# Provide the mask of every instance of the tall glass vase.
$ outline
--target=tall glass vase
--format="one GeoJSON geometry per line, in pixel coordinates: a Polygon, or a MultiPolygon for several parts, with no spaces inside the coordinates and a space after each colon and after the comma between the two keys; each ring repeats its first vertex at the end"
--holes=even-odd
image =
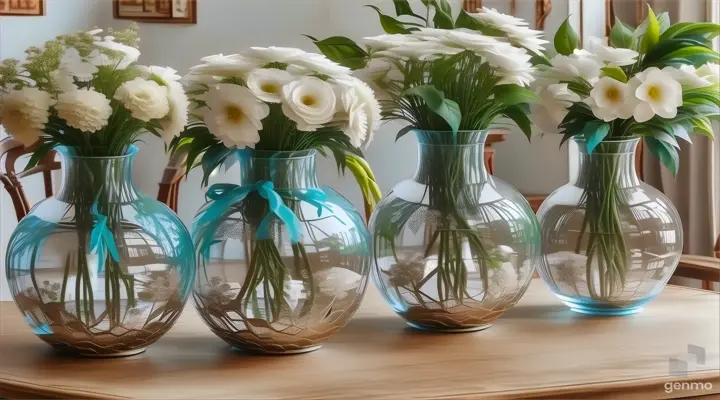
{"type": "Polygon", "coordinates": [[[380,202],[371,219],[370,228],[373,241],[373,277],[378,288],[392,307],[411,327],[437,331],[459,332],[485,329],[519,300],[529,285],[536,264],[541,261],[538,223],[529,205],[522,195],[509,185],[488,174],[484,161],[484,144],[488,131],[460,132],[455,136],[450,132],[416,131],[419,144],[419,163],[414,177],[401,182],[380,202]]]}
{"type": "Polygon", "coordinates": [[[167,332],[179,316],[190,293],[195,273],[195,268],[191,238],[180,220],[165,205],[140,193],[131,182],[131,164],[137,149],[133,146],[127,155],[119,157],[83,157],[73,148],[59,148],[63,170],[63,183],[57,195],[41,202],[21,221],[10,238],[6,260],[8,282],[15,301],[36,335],[59,350],[85,356],[122,356],[140,353],[167,332]]]}
{"type": "Polygon", "coordinates": [[[570,183],[560,188],[549,196],[539,210],[544,251],[548,260],[539,273],[556,295],[575,312],[596,315],[622,315],[635,313],[661,291],[674,272],[682,252],[683,232],[679,215],[669,199],[652,187],[639,180],[635,168],[635,153],[639,137],[623,140],[603,141],[589,155],[584,139],[573,139],[579,149],[579,161],[570,183]]]}
{"type": "Polygon", "coordinates": [[[359,306],[364,294],[369,273],[369,236],[362,218],[351,204],[333,190],[318,184],[315,167],[316,151],[276,152],[240,150],[236,152],[239,163],[240,174],[238,185],[228,184],[213,185],[208,192],[209,202],[198,212],[192,231],[197,250],[198,277],[194,298],[199,313],[213,332],[236,349],[251,352],[282,354],[303,353],[318,349],[322,341],[344,326],[359,306]]]}

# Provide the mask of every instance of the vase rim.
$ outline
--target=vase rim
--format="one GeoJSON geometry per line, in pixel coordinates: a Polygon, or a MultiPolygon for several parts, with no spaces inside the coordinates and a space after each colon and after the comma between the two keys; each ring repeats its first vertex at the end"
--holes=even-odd
{"type": "MultiPolygon", "coordinates": [[[[488,134],[494,131],[499,131],[504,129],[478,129],[474,130],[458,130],[457,133],[473,133],[488,134]]],[[[413,128],[412,131],[416,132],[427,133],[450,134],[454,132],[451,130],[429,130],[417,128],[413,128]]]]}
{"type": "MultiPolygon", "coordinates": [[[[615,144],[632,143],[640,141],[642,139],[639,135],[626,138],[608,139],[603,139],[600,144],[606,143],[611,144],[615,144]]],[[[576,135],[571,139],[575,142],[579,144],[586,144],[587,142],[584,137],[577,137],[580,135],[576,135]]]]}
{"type": "MultiPolygon", "coordinates": [[[[127,147],[125,154],[116,156],[86,156],[75,154],[72,150],[81,148],[77,146],[57,146],[55,149],[63,153],[66,157],[74,159],[102,160],[116,160],[127,159],[135,156],[138,151],[138,147],[134,144],[127,147]]],[[[105,148],[107,147],[101,146],[95,146],[92,148],[105,148]]]]}
{"type": "Polygon", "coordinates": [[[247,149],[238,149],[237,152],[242,158],[246,156],[255,159],[272,159],[291,160],[304,159],[315,156],[317,153],[317,149],[310,149],[287,151],[261,150],[250,149],[246,148],[247,149]]]}

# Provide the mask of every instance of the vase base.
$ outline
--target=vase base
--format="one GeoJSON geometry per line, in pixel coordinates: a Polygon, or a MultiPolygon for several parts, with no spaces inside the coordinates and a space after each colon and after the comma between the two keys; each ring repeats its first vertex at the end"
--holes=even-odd
{"type": "Polygon", "coordinates": [[[254,354],[265,355],[295,355],[308,353],[313,352],[322,348],[322,345],[315,346],[305,347],[304,348],[288,350],[270,350],[262,349],[264,350],[255,349],[251,350],[251,349],[242,348],[237,346],[232,346],[232,349],[239,352],[254,354]]]}
{"type": "Polygon", "coordinates": [[[574,312],[586,315],[603,316],[622,316],[636,314],[642,311],[644,303],[625,306],[614,305],[611,303],[592,300],[587,300],[558,295],[559,298],[574,312]]]}
{"type": "Polygon", "coordinates": [[[113,353],[104,354],[83,352],[74,350],[60,349],[56,349],[56,351],[61,354],[66,355],[84,358],[120,358],[134,356],[145,352],[148,348],[143,348],[113,353]]]}
{"type": "Polygon", "coordinates": [[[429,332],[446,333],[465,333],[476,332],[484,330],[490,327],[492,324],[487,324],[483,325],[467,327],[457,328],[440,328],[431,326],[423,325],[411,322],[406,322],[408,326],[418,330],[429,332]]]}

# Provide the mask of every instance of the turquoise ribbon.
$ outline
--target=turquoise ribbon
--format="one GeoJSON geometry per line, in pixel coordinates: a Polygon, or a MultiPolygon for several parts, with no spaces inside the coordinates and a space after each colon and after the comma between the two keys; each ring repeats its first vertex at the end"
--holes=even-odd
{"type": "Polygon", "coordinates": [[[96,201],[92,207],[91,212],[94,224],[90,237],[90,244],[91,254],[99,254],[99,271],[104,263],[104,256],[106,248],[109,251],[111,256],[114,261],[119,262],[120,259],[118,250],[113,236],[107,225],[107,217],[99,212],[98,207],[98,202],[96,201]]]}

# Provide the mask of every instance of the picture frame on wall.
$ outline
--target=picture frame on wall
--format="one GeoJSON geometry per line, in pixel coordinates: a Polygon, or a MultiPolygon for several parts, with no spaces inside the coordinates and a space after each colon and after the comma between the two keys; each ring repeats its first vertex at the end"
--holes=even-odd
{"type": "Polygon", "coordinates": [[[45,15],[45,0],[0,0],[0,15],[11,16],[41,16],[45,15]]]}
{"type": "Polygon", "coordinates": [[[197,0],[113,0],[113,14],[115,19],[126,19],[143,22],[193,24],[197,24],[197,0]]]}

